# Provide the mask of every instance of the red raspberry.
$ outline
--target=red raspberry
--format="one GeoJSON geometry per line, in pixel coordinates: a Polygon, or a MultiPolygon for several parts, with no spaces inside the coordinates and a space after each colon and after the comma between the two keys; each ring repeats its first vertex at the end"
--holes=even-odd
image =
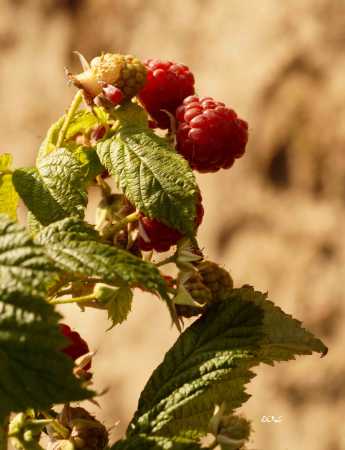
{"type": "Polygon", "coordinates": [[[141,233],[139,227],[139,233],[140,233],[138,241],[139,248],[144,251],[148,251],[155,250],[158,252],[163,252],[169,250],[170,247],[174,245],[182,238],[182,234],[178,231],[169,227],[155,219],[151,219],[142,215],[140,219],[140,224],[142,228],[141,233]]]}
{"type": "Polygon", "coordinates": [[[144,62],[147,69],[147,80],[143,88],[139,94],[139,98],[151,116],[157,123],[161,129],[170,128],[170,117],[162,110],[166,110],[175,115],[176,108],[182,103],[183,99],[190,95],[194,94],[194,77],[187,66],[169,61],[163,61],[156,59],[150,59],[144,62]]]}
{"type": "Polygon", "coordinates": [[[177,151],[188,160],[192,168],[201,172],[215,172],[222,168],[226,169],[231,167],[235,159],[241,157],[244,153],[248,138],[248,127],[247,122],[237,117],[236,112],[224,106],[224,103],[218,102],[209,97],[201,98],[195,96],[191,96],[186,98],[181,106],[177,108],[176,117],[178,122],[177,137],[177,151]]]}
{"type": "MultiPolygon", "coordinates": [[[[146,251],[156,250],[158,252],[163,252],[169,250],[170,247],[176,244],[183,236],[180,232],[163,224],[155,219],[151,219],[143,215],[141,215],[140,221],[138,245],[141,250],[146,251]]],[[[204,213],[204,209],[202,205],[202,199],[200,190],[197,197],[195,224],[195,228],[198,228],[202,221],[204,213]]]]}
{"type": "MultiPolygon", "coordinates": [[[[61,350],[65,353],[65,354],[75,361],[81,356],[87,353],[89,353],[89,349],[88,345],[85,340],[82,339],[80,335],[76,332],[71,330],[69,326],[65,324],[59,324],[60,331],[63,336],[69,340],[70,344],[61,350]]],[[[84,367],[87,372],[91,367],[91,362],[84,367]]]]}
{"type": "Polygon", "coordinates": [[[124,96],[121,90],[115,86],[109,84],[103,88],[103,92],[106,99],[110,101],[113,105],[117,105],[121,103],[124,98],[124,96]]]}

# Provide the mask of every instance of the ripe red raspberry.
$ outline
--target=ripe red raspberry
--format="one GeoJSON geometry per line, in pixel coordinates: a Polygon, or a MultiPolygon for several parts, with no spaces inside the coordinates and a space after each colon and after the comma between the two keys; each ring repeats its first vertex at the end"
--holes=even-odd
{"type": "Polygon", "coordinates": [[[147,80],[143,88],[139,94],[139,98],[151,116],[157,123],[161,129],[170,128],[170,117],[162,110],[166,110],[175,115],[176,108],[182,103],[183,99],[190,95],[194,94],[194,77],[187,66],[169,61],[163,61],[156,59],[150,59],[144,62],[147,69],[147,80]]]}
{"type": "MultiPolygon", "coordinates": [[[[80,335],[76,332],[71,330],[69,326],[65,324],[59,324],[59,328],[62,335],[67,338],[70,344],[61,350],[65,353],[65,354],[75,361],[81,356],[86,355],[84,354],[89,353],[89,349],[88,345],[85,340],[82,339],[80,335]]],[[[91,368],[91,362],[84,367],[85,372],[91,368]]]]}
{"type": "Polygon", "coordinates": [[[195,96],[191,96],[186,98],[181,106],[177,108],[176,117],[178,122],[177,137],[177,151],[186,158],[190,164],[192,168],[201,172],[215,172],[222,168],[226,169],[231,167],[235,159],[241,157],[244,153],[248,138],[248,127],[247,122],[237,117],[236,112],[224,106],[224,103],[218,102],[209,97],[201,98],[195,96]]]}
{"type": "Polygon", "coordinates": [[[151,219],[142,215],[141,216],[140,220],[138,245],[141,250],[146,251],[156,250],[158,252],[163,252],[169,250],[170,247],[174,245],[182,238],[182,234],[178,231],[169,227],[155,219],[151,219]]]}
{"type": "MultiPolygon", "coordinates": [[[[142,214],[139,223],[139,234],[138,245],[141,250],[146,251],[156,250],[158,252],[163,252],[169,250],[170,247],[176,244],[183,236],[180,232],[165,225],[155,219],[151,219],[143,215],[142,214]]],[[[200,190],[197,195],[196,207],[195,228],[199,227],[202,221],[204,213],[204,209],[202,203],[202,199],[200,190]]]]}

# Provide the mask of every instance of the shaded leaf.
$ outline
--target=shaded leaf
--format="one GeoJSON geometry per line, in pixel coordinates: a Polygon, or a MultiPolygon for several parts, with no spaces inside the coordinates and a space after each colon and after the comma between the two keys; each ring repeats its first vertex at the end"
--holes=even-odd
{"type": "Polygon", "coordinates": [[[40,176],[37,169],[33,168],[25,168],[23,169],[17,169],[13,175],[13,182],[17,191],[23,200],[26,206],[33,215],[41,224],[45,226],[57,220],[60,220],[66,217],[66,212],[60,204],[53,197],[40,176]]]}
{"type": "Polygon", "coordinates": [[[59,350],[65,346],[65,340],[61,335],[57,324],[60,317],[46,301],[43,297],[17,291],[10,292],[1,288],[0,293],[0,403],[0,416],[12,412],[23,411],[29,408],[46,409],[54,403],[62,403],[79,400],[91,397],[93,393],[81,387],[80,383],[73,374],[74,362],[59,350]]]}
{"type": "Polygon", "coordinates": [[[41,245],[34,243],[32,239],[23,227],[9,220],[3,214],[0,218],[0,289],[13,290],[25,290],[29,289],[31,293],[44,292],[47,287],[53,283],[57,276],[57,270],[52,262],[46,255],[41,245]]]}
{"type": "Polygon", "coordinates": [[[122,249],[102,243],[97,232],[90,226],[76,218],[69,218],[50,225],[41,231],[38,236],[38,241],[45,246],[47,254],[62,270],[79,275],[99,277],[104,282],[110,284],[128,284],[133,287],[139,286],[151,291],[159,293],[162,297],[166,297],[166,285],[158,270],[154,265],[139,258],[122,249]]]}

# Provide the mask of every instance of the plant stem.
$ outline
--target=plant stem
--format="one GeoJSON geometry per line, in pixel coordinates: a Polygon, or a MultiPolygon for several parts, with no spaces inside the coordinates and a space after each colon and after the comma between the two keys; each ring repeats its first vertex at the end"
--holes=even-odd
{"type": "Polygon", "coordinates": [[[35,419],[28,421],[29,426],[30,425],[34,425],[43,426],[48,425],[52,423],[53,419],[35,419]]]}
{"type": "Polygon", "coordinates": [[[114,234],[116,233],[125,227],[127,224],[135,222],[139,219],[140,214],[136,211],[128,215],[124,218],[116,223],[114,226],[113,230],[112,230],[114,234]]]}
{"type": "Polygon", "coordinates": [[[5,417],[1,424],[0,425],[0,450],[7,450],[8,446],[8,429],[9,417],[5,417]]]}
{"type": "Polygon", "coordinates": [[[175,262],[175,255],[171,255],[173,256],[170,256],[163,260],[155,264],[157,266],[155,267],[160,267],[167,264],[175,262]]]}
{"type": "Polygon", "coordinates": [[[107,182],[103,179],[101,175],[97,175],[96,178],[97,183],[101,191],[102,197],[105,199],[110,199],[112,194],[111,189],[107,182]]]}
{"type": "Polygon", "coordinates": [[[65,299],[54,299],[49,302],[52,304],[61,304],[80,303],[86,303],[91,301],[96,300],[95,296],[92,294],[83,296],[78,297],[74,297],[65,299]]]}
{"type": "Polygon", "coordinates": [[[61,146],[65,138],[69,125],[81,103],[83,99],[82,92],[81,90],[78,90],[73,100],[65,117],[65,119],[62,127],[59,133],[57,142],[56,146],[57,148],[61,146]]]}
{"type": "Polygon", "coordinates": [[[69,430],[52,417],[49,413],[42,411],[42,415],[47,419],[51,420],[51,422],[50,424],[54,429],[62,438],[66,439],[68,438],[70,434],[69,430]]]}

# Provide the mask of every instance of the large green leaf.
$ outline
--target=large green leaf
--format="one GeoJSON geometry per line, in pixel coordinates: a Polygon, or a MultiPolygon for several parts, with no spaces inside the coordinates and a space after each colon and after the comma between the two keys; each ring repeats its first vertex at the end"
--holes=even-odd
{"type": "Polygon", "coordinates": [[[112,445],[111,450],[196,450],[201,449],[200,444],[194,441],[186,439],[176,437],[172,438],[152,436],[142,435],[132,436],[127,439],[117,442],[113,447],[112,445]]]}
{"type": "Polygon", "coordinates": [[[226,402],[227,408],[226,412],[230,413],[249,398],[245,390],[245,385],[254,375],[250,369],[261,362],[272,364],[275,360],[279,361],[293,359],[296,355],[309,354],[313,352],[325,353],[327,349],[321,342],[301,327],[300,322],[296,321],[266,299],[265,295],[255,291],[249,287],[230,291],[225,301],[212,309],[186,330],[167,354],[163,362],[154,372],[140,397],[138,409],[128,430],[130,434],[144,433],[171,436],[181,434],[192,436],[206,433],[209,420],[216,405],[226,402]]]}
{"type": "Polygon", "coordinates": [[[19,197],[13,185],[12,178],[12,174],[10,170],[10,167],[12,163],[12,155],[4,153],[0,155],[0,214],[7,214],[11,218],[15,220],[17,215],[16,210],[17,212],[18,201],[19,197]]]}
{"type": "Polygon", "coordinates": [[[145,114],[138,105],[130,104],[124,111],[123,115],[119,114],[120,127],[118,132],[111,137],[100,142],[97,146],[97,152],[102,163],[108,170],[118,180],[120,187],[128,199],[146,216],[157,219],[164,223],[185,233],[193,234],[195,230],[195,209],[197,186],[193,173],[187,161],[173,150],[166,140],[156,135],[145,125],[137,125],[137,123],[142,124],[141,114],[145,114]]]}
{"type": "Polygon", "coordinates": [[[40,223],[45,226],[55,221],[65,218],[67,214],[59,203],[53,197],[40,176],[37,169],[33,168],[26,168],[22,169],[17,169],[13,175],[13,182],[18,192],[29,210],[40,223]]]}
{"type": "Polygon", "coordinates": [[[60,351],[66,344],[58,329],[58,321],[60,317],[46,301],[42,296],[29,295],[30,285],[29,280],[25,292],[17,291],[8,292],[5,288],[0,291],[0,416],[4,416],[10,412],[23,411],[28,408],[46,409],[54,403],[61,403],[89,398],[93,394],[82,387],[73,374],[73,361],[60,351]]]}
{"type": "Polygon", "coordinates": [[[57,274],[57,270],[50,259],[46,255],[41,245],[34,243],[32,239],[23,227],[7,219],[3,214],[0,218],[0,289],[13,290],[25,290],[29,284],[31,293],[41,292],[55,281],[57,274]]]}
{"type": "Polygon", "coordinates": [[[153,264],[144,261],[124,250],[102,243],[97,232],[85,223],[75,218],[69,218],[62,221],[53,223],[41,231],[36,239],[45,246],[47,254],[62,270],[79,275],[99,277],[104,282],[110,284],[120,284],[127,283],[132,287],[138,286],[159,293],[166,297],[166,286],[158,270],[153,264]]]}
{"type": "Polygon", "coordinates": [[[59,148],[38,161],[37,166],[43,182],[53,198],[59,205],[67,215],[76,215],[83,217],[87,203],[86,182],[86,175],[83,164],[68,150],[64,148],[59,148]]]}

